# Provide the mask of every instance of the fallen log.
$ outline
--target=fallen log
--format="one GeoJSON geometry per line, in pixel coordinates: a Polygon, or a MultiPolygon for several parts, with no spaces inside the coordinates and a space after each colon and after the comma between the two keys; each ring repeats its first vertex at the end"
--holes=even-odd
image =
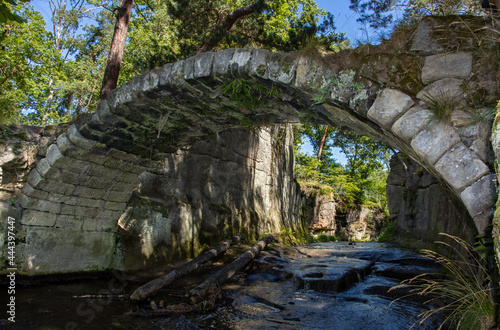
{"type": "Polygon", "coordinates": [[[161,289],[176,280],[198,269],[203,264],[207,262],[211,259],[223,253],[228,250],[230,246],[239,243],[241,239],[240,235],[238,235],[220,243],[209,251],[186,263],[179,268],[174,270],[167,274],[149,282],[141,286],[134,291],[130,297],[130,299],[138,301],[143,300],[153,295],[161,289]]]}
{"type": "Polygon", "coordinates": [[[260,241],[256,243],[253,247],[246,251],[231,263],[214,274],[189,292],[189,296],[193,304],[197,304],[204,300],[214,292],[219,292],[221,291],[216,289],[224,282],[236,273],[236,272],[244,267],[258,255],[268,244],[274,240],[275,236],[271,234],[260,241]]]}

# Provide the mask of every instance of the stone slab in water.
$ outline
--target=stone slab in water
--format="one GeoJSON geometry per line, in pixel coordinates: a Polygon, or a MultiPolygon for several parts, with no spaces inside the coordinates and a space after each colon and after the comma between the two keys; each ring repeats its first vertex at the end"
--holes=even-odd
{"type": "Polygon", "coordinates": [[[302,258],[294,261],[290,266],[290,271],[294,274],[292,279],[295,289],[310,289],[321,292],[341,292],[346,290],[355,284],[362,281],[371,271],[371,267],[375,264],[372,261],[346,258],[302,258]]]}

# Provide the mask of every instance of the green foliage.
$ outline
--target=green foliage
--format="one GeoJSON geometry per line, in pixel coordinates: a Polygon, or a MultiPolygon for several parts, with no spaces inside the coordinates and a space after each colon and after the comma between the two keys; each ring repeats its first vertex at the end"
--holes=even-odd
{"type": "Polygon", "coordinates": [[[321,233],[316,236],[314,236],[310,237],[309,242],[309,243],[318,242],[335,242],[339,240],[337,237],[329,235],[326,235],[325,233],[321,233]]]}
{"type": "Polygon", "coordinates": [[[379,236],[378,235],[377,241],[382,242],[393,242],[394,240],[395,227],[395,223],[388,220],[387,219],[384,223],[379,236]]]}
{"type": "MultiPolygon", "coordinates": [[[[17,4],[15,0],[0,0],[0,24],[2,24],[12,22],[21,23],[25,22],[25,19],[24,19],[13,11],[13,7],[14,9],[17,5],[17,4]]],[[[20,0],[16,1],[20,3],[25,3],[29,1],[29,0],[20,0]]]]}
{"type": "Polygon", "coordinates": [[[424,274],[405,281],[390,290],[410,286],[412,293],[431,297],[426,303],[431,303],[444,300],[444,305],[439,302],[438,307],[420,314],[421,319],[420,324],[434,314],[443,312],[447,315],[439,330],[446,324],[451,328],[458,329],[489,329],[495,324],[495,305],[492,297],[493,289],[486,262],[471,245],[459,238],[445,233],[440,233],[450,241],[435,242],[449,252],[441,253],[429,250],[423,250],[422,254],[440,264],[445,271],[443,276],[432,274],[424,274]],[[448,254],[457,255],[456,259],[448,258],[448,254]]]}
{"type": "Polygon", "coordinates": [[[270,99],[276,99],[279,95],[280,90],[274,84],[269,87],[259,82],[253,81],[249,81],[237,78],[222,85],[221,89],[225,95],[229,97],[229,100],[236,102],[236,107],[253,111],[260,105],[264,105],[270,99]]]}
{"type": "Polygon", "coordinates": [[[296,232],[291,229],[287,227],[286,227],[281,230],[279,234],[277,235],[281,243],[285,245],[304,245],[308,243],[308,239],[306,234],[304,233],[296,232]]]}
{"type": "Polygon", "coordinates": [[[323,131],[323,126],[317,125],[303,125],[294,128],[295,138],[295,157],[296,161],[295,174],[301,184],[315,185],[319,187],[328,187],[328,189],[320,188],[328,194],[332,193],[347,206],[360,205],[376,205],[385,210],[387,204],[385,195],[386,181],[388,173],[387,168],[389,156],[387,147],[379,142],[352,132],[341,130],[334,127],[328,127],[324,149],[320,159],[316,156],[308,155],[300,151],[303,139],[309,139],[314,153],[318,153],[323,131]],[[341,166],[332,156],[332,151],[334,147],[340,148],[347,158],[347,165],[341,166]]]}
{"type": "Polygon", "coordinates": [[[492,122],[495,118],[497,111],[498,110],[494,107],[490,107],[492,108],[488,108],[481,110],[483,111],[474,111],[470,112],[471,116],[471,124],[476,125],[476,124],[492,122]]]}
{"type": "Polygon", "coordinates": [[[343,35],[336,34],[332,15],[318,8],[314,0],[288,0],[268,1],[232,0],[202,1],[174,0],[168,1],[152,0],[136,2],[129,28],[129,41],[126,52],[126,56],[140,72],[193,55],[200,50],[212,50],[216,51],[229,48],[263,48],[275,51],[291,51],[301,49],[310,38],[318,39],[322,48],[331,51],[336,49],[336,43],[343,41],[343,35]],[[233,22],[229,29],[227,17],[234,14],[235,10],[252,5],[252,11],[233,22]]]}

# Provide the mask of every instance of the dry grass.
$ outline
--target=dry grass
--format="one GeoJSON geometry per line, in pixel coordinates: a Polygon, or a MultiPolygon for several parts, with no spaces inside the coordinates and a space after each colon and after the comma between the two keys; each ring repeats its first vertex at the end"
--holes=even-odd
{"type": "Polygon", "coordinates": [[[402,282],[401,284],[390,289],[393,290],[404,287],[409,287],[413,295],[429,296],[427,303],[432,305],[441,302],[440,306],[420,314],[419,326],[430,317],[438,313],[443,313],[446,317],[439,329],[446,325],[454,329],[492,329],[495,322],[495,304],[493,298],[493,287],[486,266],[486,262],[472,246],[460,238],[448,234],[440,233],[445,237],[449,239],[451,244],[443,241],[435,242],[454,255],[459,255],[457,259],[453,260],[442,254],[431,250],[422,250],[422,254],[443,266],[444,276],[433,274],[423,274],[402,282]],[[460,249],[466,253],[460,253],[460,249]]]}

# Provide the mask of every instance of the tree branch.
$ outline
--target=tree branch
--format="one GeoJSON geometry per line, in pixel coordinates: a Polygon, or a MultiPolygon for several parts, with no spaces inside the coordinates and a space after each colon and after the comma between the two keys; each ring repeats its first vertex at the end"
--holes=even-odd
{"type": "MultiPolygon", "coordinates": [[[[218,25],[214,30],[217,31],[222,31],[226,32],[230,31],[232,27],[236,22],[240,18],[250,15],[256,12],[259,7],[260,6],[256,3],[249,5],[244,7],[238,8],[229,13],[218,25]]],[[[198,50],[200,52],[204,52],[212,50],[221,40],[221,36],[216,34],[214,35],[206,42],[199,45],[198,50]]]]}

